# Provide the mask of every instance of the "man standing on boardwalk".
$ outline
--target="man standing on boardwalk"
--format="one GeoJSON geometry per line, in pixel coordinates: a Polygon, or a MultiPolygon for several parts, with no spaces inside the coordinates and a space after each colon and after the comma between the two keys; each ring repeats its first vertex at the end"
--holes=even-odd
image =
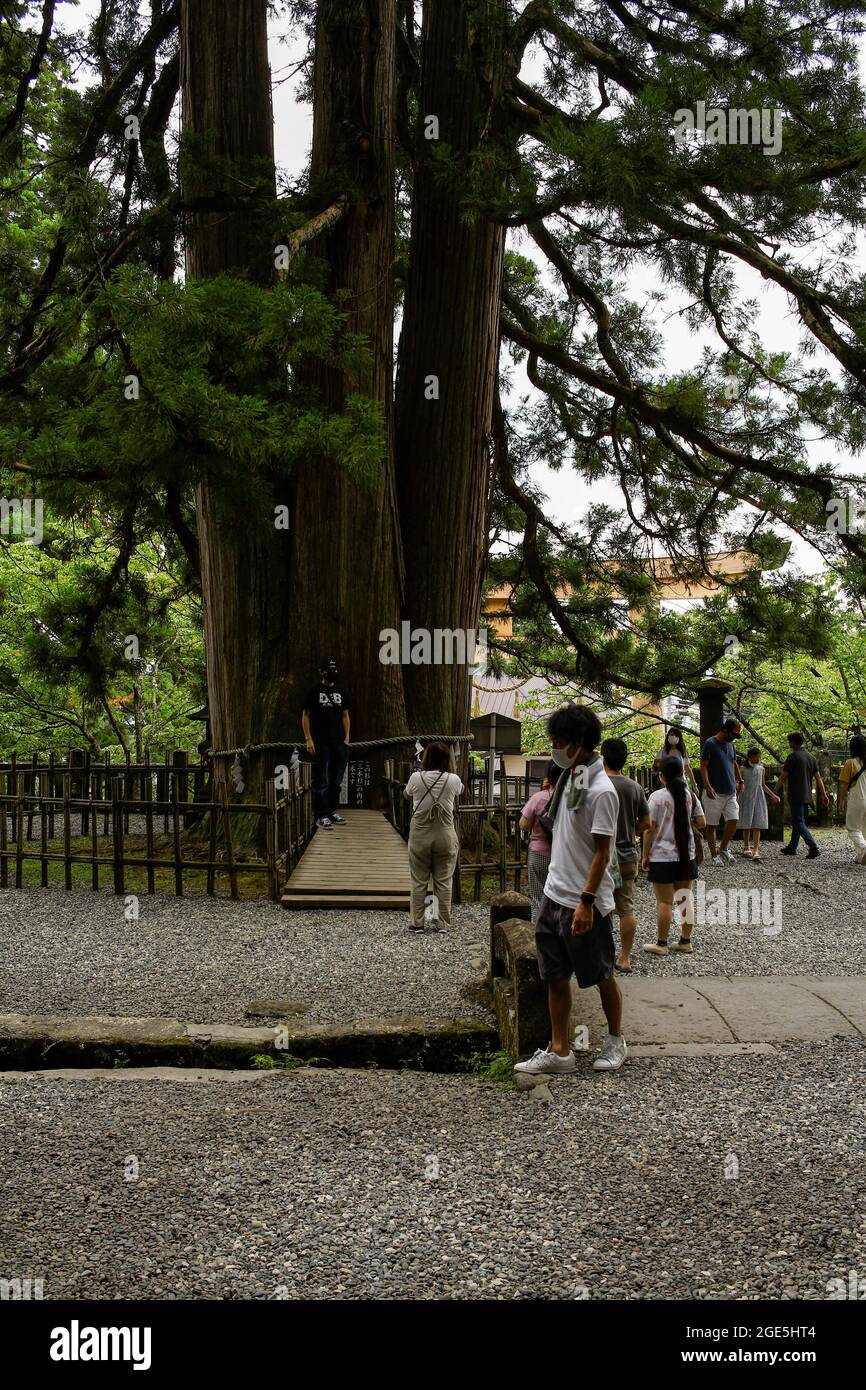
{"type": "Polygon", "coordinates": [[[713,864],[719,868],[734,860],[733,852],[729,847],[737,828],[739,817],[738,793],[742,784],[742,778],[733,743],[741,732],[741,726],[737,718],[729,717],[717,733],[705,741],[702,749],[700,767],[704,788],[702,800],[706,822],[705,832],[713,864]],[[720,847],[716,849],[716,830],[723,819],[725,826],[720,847]]]}
{"type": "Polygon", "coordinates": [[[829,805],[829,798],[815,758],[804,746],[804,736],[799,732],[792,732],[787,738],[790,751],[775,786],[775,793],[787,783],[792,829],[790,842],[780,852],[785,855],[795,856],[801,837],[808,846],[807,858],[812,859],[819,857],[820,851],[806,824],[806,813],[813,800],[812,791],[813,778],[816,782],[821,805],[829,805]]]}
{"type": "Polygon", "coordinates": [[[620,1068],[628,1052],[621,1030],[622,994],[614,976],[615,954],[612,915],[614,907],[614,882],[610,861],[618,826],[619,798],[596,750],[602,730],[594,711],[572,703],[553,712],[547,725],[553,746],[552,758],[563,770],[547,812],[553,824],[550,864],[535,930],[535,941],[541,979],[547,984],[552,1037],[550,1044],[514,1069],[531,1075],[572,1073],[577,1069],[569,1032],[572,1002],[571,977],[576,976],[579,989],[598,988],[608,1028],[599,1057],[593,1063],[595,1070],[610,1071],[620,1068]]]}
{"type": "Polygon", "coordinates": [[[335,658],[325,658],[320,664],[320,683],[309,690],[304,700],[302,715],[302,724],[307,751],[313,758],[312,785],[317,828],[330,831],[334,824],[345,824],[345,820],[338,812],[341,785],[348,760],[348,745],[350,733],[349,700],[346,691],[337,685],[338,667],[335,658]]]}

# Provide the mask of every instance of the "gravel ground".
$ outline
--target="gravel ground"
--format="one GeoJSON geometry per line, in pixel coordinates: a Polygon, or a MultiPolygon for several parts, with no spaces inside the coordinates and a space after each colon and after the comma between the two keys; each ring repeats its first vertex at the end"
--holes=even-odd
{"type": "Polygon", "coordinates": [[[462,1076],[308,1070],[248,1080],[47,1079],[25,1074],[0,1080],[5,1132],[0,1163],[0,1243],[3,1277],[42,1277],[46,1298],[368,1298],[825,1299],[828,1280],[866,1273],[866,1222],[863,1215],[865,1050],[861,1043],[790,1045],[767,1057],[633,1059],[614,1077],[589,1072],[552,1082],[550,1102],[462,1076]]]}
{"type": "MultiPolygon", "coordinates": [[[[392,912],[288,912],[269,902],[142,895],[138,923],[123,920],[123,901],[112,894],[29,889],[0,893],[0,1012],[65,1013],[171,1016],[194,1022],[244,1022],[248,1005],[261,997],[286,996],[299,1004],[299,1018],[325,1023],[419,1012],[432,1017],[480,1017],[484,1009],[462,991],[480,981],[487,967],[487,908],[470,904],[456,909],[452,932],[415,936],[408,932],[406,915],[392,912]]],[[[741,859],[724,869],[702,868],[706,889],[764,889],[781,892],[781,932],[767,934],[759,923],[729,921],[695,927],[693,956],[659,959],[642,953],[641,944],[655,938],[653,890],[641,879],[635,892],[639,920],[634,975],[839,975],[862,973],[866,950],[866,867],[854,863],[844,835],[836,832],[824,837],[820,860],[779,858],[778,846],[768,845],[763,866],[741,859]]],[[[769,897],[773,926],[777,925],[776,901],[769,897]]]]}
{"type": "Polygon", "coordinates": [[[739,842],[734,841],[735,862],[717,869],[705,860],[700,875],[705,885],[704,922],[698,921],[693,931],[694,953],[690,956],[653,957],[642,952],[642,944],[656,940],[654,891],[641,875],[635,894],[638,926],[632,963],[635,976],[726,975],[862,975],[866,956],[866,867],[855,863],[845,832],[836,830],[816,835],[822,850],[820,859],[807,861],[802,845],[797,858],[780,856],[781,843],[762,845],[763,863],[757,865],[742,856],[739,842]],[[729,891],[766,891],[759,915],[756,901],[747,908],[734,897],[727,897],[729,891]],[[727,893],[723,902],[712,895],[719,888],[727,893]]]}
{"type": "Polygon", "coordinates": [[[408,932],[408,915],[394,912],[287,912],[278,905],[262,901],[236,902],[207,898],[141,897],[139,922],[124,921],[122,899],[110,894],[68,893],[56,888],[0,892],[0,1012],[96,1014],[175,1017],[192,1022],[249,1023],[245,1010],[253,1001],[280,996],[298,1002],[298,1019],[326,1023],[418,1012],[433,1018],[478,1018],[485,1012],[475,1000],[463,997],[464,986],[483,977],[487,960],[487,908],[470,906],[459,907],[451,932],[418,936],[408,932]]]}

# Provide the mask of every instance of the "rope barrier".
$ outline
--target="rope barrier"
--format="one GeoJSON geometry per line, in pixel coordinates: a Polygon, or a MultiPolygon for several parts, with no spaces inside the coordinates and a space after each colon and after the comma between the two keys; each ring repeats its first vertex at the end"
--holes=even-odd
{"type": "MultiPolygon", "coordinates": [[[[447,743],[472,743],[474,735],[430,734],[414,734],[365,741],[353,742],[347,745],[350,750],[364,750],[378,747],[407,745],[419,741],[439,741],[447,743]]],[[[255,753],[294,749],[305,750],[306,744],[302,741],[285,741],[281,742],[257,744],[226,750],[207,750],[207,756],[213,759],[222,758],[249,757],[255,753]]]]}

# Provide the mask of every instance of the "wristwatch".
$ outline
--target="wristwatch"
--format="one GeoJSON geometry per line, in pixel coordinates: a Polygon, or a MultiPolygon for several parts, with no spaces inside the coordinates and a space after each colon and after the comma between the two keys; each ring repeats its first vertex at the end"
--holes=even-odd
{"type": "Polygon", "coordinates": [[[592,907],[595,903],[596,899],[596,894],[590,893],[585,891],[580,894],[580,900],[582,904],[592,907]]]}

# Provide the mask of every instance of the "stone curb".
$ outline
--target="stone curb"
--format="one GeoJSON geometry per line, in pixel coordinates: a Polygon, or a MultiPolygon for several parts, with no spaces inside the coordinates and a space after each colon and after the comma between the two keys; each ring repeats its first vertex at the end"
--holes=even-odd
{"type": "Polygon", "coordinates": [[[489,1024],[473,1020],[431,1020],[416,1016],[357,1020],[349,1025],[323,1025],[288,1021],[267,1027],[187,1023],[173,1018],[139,1018],[116,1016],[0,1015],[0,1065],[16,1070],[163,1065],[198,1068],[247,1068],[256,1054],[319,1060],[338,1067],[384,1067],[446,1072],[465,1071],[468,1055],[499,1047],[496,1032],[489,1024]]]}

